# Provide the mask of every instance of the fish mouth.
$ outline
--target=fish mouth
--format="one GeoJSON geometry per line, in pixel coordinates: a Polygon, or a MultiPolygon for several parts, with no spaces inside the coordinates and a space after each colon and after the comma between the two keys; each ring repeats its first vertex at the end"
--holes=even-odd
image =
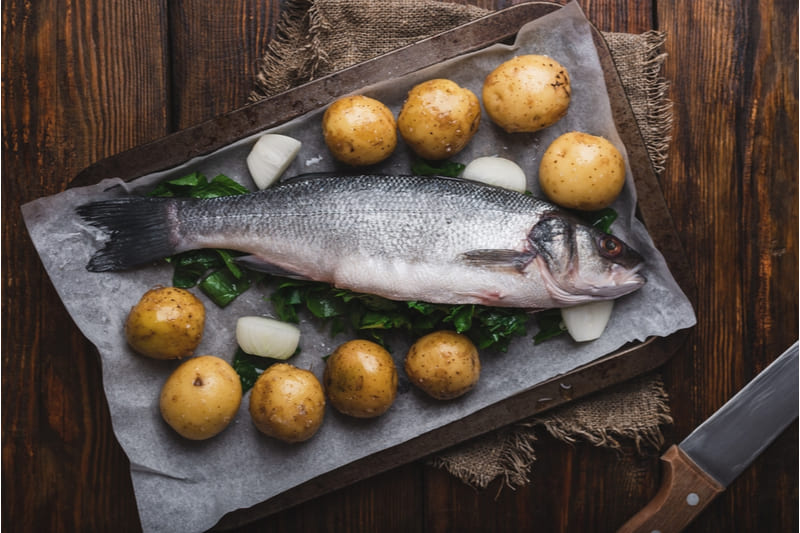
{"type": "MultiPolygon", "coordinates": [[[[647,281],[646,277],[640,273],[642,263],[631,268],[614,263],[606,273],[595,278],[588,278],[579,276],[576,268],[572,268],[566,277],[567,283],[566,285],[555,278],[547,267],[546,262],[542,261],[540,268],[545,285],[552,299],[559,304],[566,306],[597,300],[604,300],[615,299],[635,291],[642,287],[647,281]]],[[[542,258],[537,257],[534,261],[538,261],[542,258]]]]}
{"type": "Polygon", "coordinates": [[[611,268],[607,283],[600,286],[590,285],[586,287],[587,292],[605,298],[616,298],[637,290],[644,285],[647,281],[646,277],[640,273],[642,263],[632,268],[627,268],[618,264],[611,265],[611,268]]]}

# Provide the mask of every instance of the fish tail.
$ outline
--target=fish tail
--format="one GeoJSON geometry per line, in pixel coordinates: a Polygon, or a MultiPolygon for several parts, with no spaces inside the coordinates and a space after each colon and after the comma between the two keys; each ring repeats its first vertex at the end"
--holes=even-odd
{"type": "Polygon", "coordinates": [[[128,197],[85,204],[77,208],[77,214],[90,224],[104,230],[110,237],[103,247],[94,254],[87,265],[87,270],[94,272],[117,271],[127,269],[170,256],[176,252],[169,222],[170,205],[175,202],[166,198],[152,198],[128,197]]]}

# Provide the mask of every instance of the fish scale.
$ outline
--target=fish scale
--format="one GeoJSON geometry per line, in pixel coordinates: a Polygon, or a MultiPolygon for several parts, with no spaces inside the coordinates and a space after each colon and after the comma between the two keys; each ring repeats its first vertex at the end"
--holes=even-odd
{"type": "Polygon", "coordinates": [[[443,256],[455,256],[450,246],[464,245],[468,249],[519,246],[537,218],[554,207],[530,197],[491,187],[476,188],[471,184],[460,181],[410,177],[348,176],[337,178],[338,186],[317,187],[317,181],[326,178],[304,179],[289,183],[280,190],[271,190],[231,200],[217,199],[218,204],[226,204],[226,219],[209,220],[207,212],[215,210],[202,204],[193,209],[184,209],[180,219],[181,233],[187,242],[186,246],[195,247],[191,235],[201,235],[204,246],[220,246],[235,224],[238,229],[274,239],[299,240],[327,248],[333,246],[340,251],[355,251],[366,242],[375,252],[389,255],[396,253],[429,257],[437,252],[443,256]],[[433,249],[426,240],[449,245],[433,249]],[[265,211],[262,198],[269,198],[269,210],[265,211]]]}

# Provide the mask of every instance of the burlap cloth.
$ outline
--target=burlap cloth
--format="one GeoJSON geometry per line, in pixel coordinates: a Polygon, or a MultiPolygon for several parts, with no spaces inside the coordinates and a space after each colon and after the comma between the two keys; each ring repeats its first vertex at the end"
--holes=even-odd
{"type": "MultiPolygon", "coordinates": [[[[490,13],[481,8],[430,0],[289,0],[279,23],[276,37],[270,44],[260,64],[252,99],[259,100],[470,21],[490,13]]],[[[535,431],[542,427],[553,437],[569,443],[583,440],[599,446],[642,453],[660,448],[663,443],[661,426],[672,422],[666,393],[660,376],[656,373],[639,378],[466,442],[428,458],[429,464],[445,469],[473,487],[483,488],[500,476],[505,486],[514,487],[526,484],[535,456],[534,449],[535,431]]],[[[604,33],[656,171],[662,172],[670,139],[672,108],[666,96],[667,83],[660,74],[665,55],[658,52],[665,35],[656,31],[641,34],[604,33]]]]}

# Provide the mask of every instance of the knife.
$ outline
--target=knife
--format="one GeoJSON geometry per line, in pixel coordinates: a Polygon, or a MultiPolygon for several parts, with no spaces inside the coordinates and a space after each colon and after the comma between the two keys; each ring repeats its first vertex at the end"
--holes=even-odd
{"type": "Polygon", "coordinates": [[[671,446],[661,457],[664,467],[662,483],[656,495],[650,502],[619,529],[617,533],[669,533],[681,531],[757,457],[784,429],[798,417],[798,342],[796,342],[679,444],[671,446]]]}

